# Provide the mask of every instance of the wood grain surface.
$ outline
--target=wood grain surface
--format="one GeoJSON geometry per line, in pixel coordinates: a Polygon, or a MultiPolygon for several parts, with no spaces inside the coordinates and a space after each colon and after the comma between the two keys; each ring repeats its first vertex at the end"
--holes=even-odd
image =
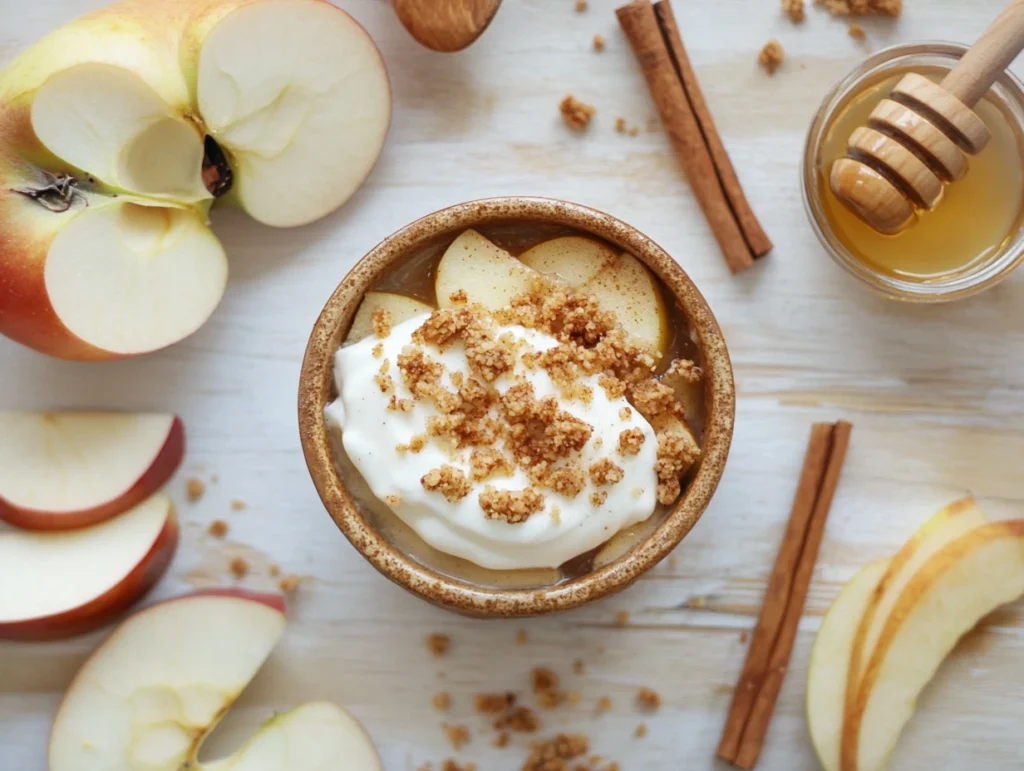
{"type": "MultiPolygon", "coordinates": [[[[231,748],[273,712],[315,698],[336,700],[362,720],[381,748],[387,771],[410,771],[452,755],[430,697],[446,689],[455,701],[447,720],[473,728],[472,742],[458,755],[484,771],[513,771],[523,764],[525,741],[495,750],[472,709],[472,693],[527,688],[532,666],[551,666],[583,700],[545,715],[545,729],[589,732],[598,751],[633,769],[725,769],[713,754],[790,507],[811,421],[849,419],[856,425],[793,655],[759,768],[776,771],[815,769],[803,715],[805,663],[822,612],[858,567],[893,552],[932,511],[969,491],[995,516],[1024,516],[1024,274],[975,299],[944,307],[910,307],[873,297],[836,268],[818,246],[802,208],[797,178],[806,128],[826,89],[870,50],[911,39],[973,40],[997,13],[1002,0],[907,0],[903,19],[866,21],[867,43],[849,38],[846,23],[811,7],[804,25],[792,26],[774,0],[694,0],[676,3],[676,15],[703,90],[754,210],[777,246],[771,256],[740,276],[731,277],[669,146],[613,13],[617,0],[590,0],[588,12],[575,14],[572,0],[508,0],[479,42],[460,54],[438,55],[413,44],[387,4],[378,0],[342,1],[379,43],[394,81],[395,117],[386,152],[365,187],[343,210],[312,226],[290,231],[264,229],[235,212],[217,212],[213,221],[230,254],[232,277],[224,303],[200,333],[161,353],[118,363],[78,364],[48,359],[0,338],[0,406],[25,409],[75,407],[174,410],[185,418],[189,444],[185,465],[170,487],[184,524],[181,550],[155,597],[175,596],[196,586],[231,583],[226,564],[236,553],[253,561],[252,587],[269,587],[268,563],[311,578],[296,593],[285,639],[202,754],[210,758],[231,748]],[[502,194],[550,195],[604,209],[636,225],[673,253],[705,293],[726,332],[736,369],[739,397],[736,436],[724,480],[708,512],[675,554],[626,593],[567,615],[510,623],[463,620],[428,606],[382,579],[345,541],[320,506],[302,460],[296,429],[297,376],[307,335],[326,297],[354,262],[383,236],[430,210],[471,198],[502,194]],[[582,136],[563,127],[556,105],[568,92],[598,108],[590,129],[582,136]],[[787,60],[771,79],[756,66],[757,52],[770,36],[784,43],[787,60]],[[664,699],[656,715],[640,716],[631,704],[637,686],[654,686],[664,699]],[[433,660],[422,641],[432,631],[452,635],[451,653],[433,660]],[[188,504],[184,484],[193,475],[207,482],[206,496],[188,504]],[[205,536],[206,525],[220,517],[231,524],[226,542],[205,536]],[[619,115],[642,130],[636,138],[614,132],[619,115]],[[610,714],[595,716],[595,701],[606,694],[615,702],[610,714]],[[598,32],[608,40],[602,54],[590,47],[598,32]],[[645,739],[632,738],[641,719],[650,729],[645,739]],[[586,661],[586,675],[571,674],[577,657],[586,661]],[[520,627],[529,633],[527,645],[515,644],[520,627]],[[232,512],[231,499],[245,500],[247,509],[232,512]]],[[[892,761],[898,771],[1009,769],[1024,765],[1019,733],[1024,717],[1024,605],[1000,612],[962,644],[926,694],[892,761]]],[[[70,678],[102,633],[70,641],[35,645],[0,644],[0,771],[44,771],[49,718],[70,678]]],[[[1,1],[0,61],[6,61],[51,28],[101,4],[100,0],[1,1]]]]}

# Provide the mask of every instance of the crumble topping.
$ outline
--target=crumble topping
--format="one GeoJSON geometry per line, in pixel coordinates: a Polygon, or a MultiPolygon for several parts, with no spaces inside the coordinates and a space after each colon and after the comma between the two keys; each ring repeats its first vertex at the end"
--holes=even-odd
{"type": "Polygon", "coordinates": [[[647,725],[642,722],[637,725],[634,731],[634,737],[638,739],[646,736],[648,732],[647,725]]]}
{"type": "Polygon", "coordinates": [[[437,657],[443,656],[448,650],[450,646],[450,637],[446,635],[434,633],[427,636],[426,641],[427,647],[431,654],[437,657]]]}
{"type": "Polygon", "coordinates": [[[631,408],[627,406],[620,409],[619,414],[620,419],[624,421],[629,420],[632,414],[631,408]]]}
{"type": "Polygon", "coordinates": [[[593,49],[598,52],[605,50],[606,41],[604,37],[599,34],[595,34],[592,41],[593,49]]]}
{"type": "Polygon", "coordinates": [[[606,696],[599,697],[597,704],[597,712],[600,714],[606,713],[612,709],[612,701],[610,697],[606,696]]]}
{"type": "Polygon", "coordinates": [[[618,484],[624,477],[624,470],[607,458],[603,458],[590,466],[589,471],[590,477],[594,484],[601,486],[618,484]]]}
{"type": "Polygon", "coordinates": [[[374,381],[378,386],[383,394],[391,393],[394,387],[394,381],[388,373],[390,367],[390,363],[388,359],[384,359],[378,372],[374,377],[374,381]]]}
{"type": "Polygon", "coordinates": [[[494,476],[509,476],[514,471],[514,467],[507,457],[497,450],[488,447],[473,450],[470,457],[471,476],[474,481],[482,481],[494,476]]]}
{"type": "Polygon", "coordinates": [[[229,569],[230,571],[236,579],[242,579],[249,573],[250,567],[248,561],[241,557],[234,557],[229,564],[229,569]]]}
{"type": "Polygon", "coordinates": [[[450,294],[449,297],[450,302],[457,304],[464,304],[468,302],[468,295],[464,289],[458,289],[450,294]]]}
{"type": "Polygon", "coordinates": [[[635,428],[624,430],[620,433],[618,443],[618,452],[625,456],[638,454],[645,440],[645,436],[642,430],[635,428]]]}
{"type": "Polygon", "coordinates": [[[509,731],[519,733],[532,733],[538,730],[540,723],[539,719],[533,710],[525,706],[516,706],[509,710],[503,715],[496,719],[493,725],[497,731],[509,731]]]}
{"type": "Polygon", "coordinates": [[[588,10],[588,0],[576,0],[575,5],[575,10],[578,14],[584,12],[588,10]]]}
{"type": "Polygon", "coordinates": [[[446,464],[437,469],[433,469],[421,478],[421,485],[428,491],[437,491],[442,493],[449,502],[456,502],[464,498],[471,492],[472,484],[461,469],[446,464]]]}
{"type": "Polygon", "coordinates": [[[569,771],[570,765],[566,762],[580,757],[586,754],[589,749],[589,739],[583,735],[569,735],[560,733],[551,739],[533,745],[531,753],[521,771],[569,771]]]}
{"type": "Polygon", "coordinates": [[[849,25],[848,30],[848,34],[854,39],[862,41],[866,39],[866,33],[863,27],[858,24],[854,23],[849,25]]]}
{"type": "Polygon", "coordinates": [[[478,713],[492,715],[500,715],[515,705],[516,697],[514,693],[510,692],[505,693],[491,694],[477,694],[474,698],[474,708],[478,713]]]}
{"type": "Polygon", "coordinates": [[[379,338],[386,338],[390,335],[392,327],[392,317],[389,311],[377,306],[373,311],[371,318],[372,325],[375,335],[379,338]]]}
{"type": "Polygon", "coordinates": [[[784,50],[781,44],[775,39],[771,39],[763,47],[758,57],[758,63],[767,71],[769,75],[773,75],[782,63],[784,59],[784,50]]]}
{"type": "Polygon", "coordinates": [[[511,524],[523,523],[533,514],[544,509],[544,497],[531,488],[520,491],[499,490],[488,484],[480,494],[478,499],[486,518],[503,520],[511,524]]]}
{"type": "Polygon", "coordinates": [[[385,502],[391,507],[394,508],[400,505],[401,501],[401,497],[397,495],[391,494],[384,497],[385,502]]]}
{"type": "Polygon", "coordinates": [[[390,411],[399,412],[409,412],[413,409],[414,405],[413,401],[408,399],[399,399],[396,395],[392,395],[389,401],[387,409],[390,411]]]}
{"type": "Polygon", "coordinates": [[[189,479],[186,484],[186,494],[189,502],[194,503],[198,502],[204,494],[206,489],[205,483],[199,479],[194,477],[189,479]]]}
{"type": "Polygon", "coordinates": [[[457,752],[470,741],[471,738],[469,729],[464,725],[459,724],[457,725],[443,724],[442,726],[453,749],[457,752]]]}
{"type": "Polygon", "coordinates": [[[817,4],[821,5],[834,15],[841,16],[886,15],[895,17],[900,15],[902,10],[902,0],[816,0],[817,4]]]}
{"type": "Polygon", "coordinates": [[[376,358],[380,359],[383,355],[383,343],[377,343],[372,350],[372,355],[376,358]]]}
{"type": "Polygon", "coordinates": [[[567,126],[576,131],[582,131],[587,128],[596,110],[593,106],[584,103],[577,100],[571,95],[567,95],[559,104],[559,109],[563,120],[567,126]]]}
{"type": "Polygon", "coordinates": [[[452,700],[450,694],[447,692],[437,692],[432,699],[432,704],[435,709],[442,712],[450,710],[452,700]]]}
{"type": "Polygon", "coordinates": [[[658,709],[661,704],[661,699],[659,694],[652,689],[646,687],[642,687],[637,690],[636,699],[638,708],[647,712],[652,712],[658,709]]]}
{"type": "Polygon", "coordinates": [[[591,504],[595,507],[601,507],[606,501],[609,494],[605,491],[596,491],[591,494],[590,498],[591,504]]]}
{"type": "Polygon", "coordinates": [[[655,465],[655,470],[659,480],[657,495],[659,502],[665,505],[671,504],[681,492],[680,478],[699,456],[699,449],[691,434],[676,420],[677,429],[670,428],[657,433],[658,442],[657,459],[655,465]]]}
{"type": "Polygon", "coordinates": [[[799,23],[805,20],[805,4],[804,0],[781,0],[782,8],[783,12],[795,23],[799,23]]]}
{"type": "Polygon", "coordinates": [[[672,361],[668,369],[663,376],[663,380],[669,382],[680,382],[690,384],[695,384],[699,382],[703,375],[702,369],[691,360],[677,358],[672,361]]]}

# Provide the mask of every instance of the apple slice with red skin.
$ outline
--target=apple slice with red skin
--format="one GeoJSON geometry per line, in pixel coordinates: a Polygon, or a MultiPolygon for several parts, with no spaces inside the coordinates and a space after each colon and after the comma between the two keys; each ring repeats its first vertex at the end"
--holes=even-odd
{"type": "Polygon", "coordinates": [[[194,594],[154,605],[128,618],[88,659],[72,682],[54,720],[49,747],[49,771],[182,771],[381,771],[380,762],[374,746],[355,720],[335,705],[313,702],[272,718],[238,751],[224,760],[201,764],[196,759],[203,741],[261,667],[285,629],[285,608],[282,596],[228,590],[194,594]]]}
{"type": "Polygon", "coordinates": [[[179,529],[171,500],[165,494],[157,494],[118,516],[91,527],[62,532],[0,531],[0,639],[33,640],[56,639],[76,635],[103,625],[144,595],[163,575],[172,560],[178,541],[179,529]]]}
{"type": "Polygon", "coordinates": [[[0,519],[26,529],[54,531],[91,526],[130,509],[160,489],[178,468],[184,453],[185,442],[183,422],[175,415],[90,412],[53,412],[37,413],[0,411],[0,519]]]}

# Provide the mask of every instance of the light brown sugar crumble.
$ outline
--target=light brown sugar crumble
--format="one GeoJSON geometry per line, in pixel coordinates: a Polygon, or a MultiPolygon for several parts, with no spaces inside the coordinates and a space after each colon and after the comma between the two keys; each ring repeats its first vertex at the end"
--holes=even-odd
{"type": "Polygon", "coordinates": [[[590,502],[595,507],[600,507],[607,501],[608,493],[605,491],[596,491],[590,494],[590,502]]]}
{"type": "Polygon", "coordinates": [[[247,509],[247,505],[244,500],[238,499],[233,499],[230,504],[231,510],[236,511],[241,511],[247,509]]]}
{"type": "Polygon", "coordinates": [[[461,763],[449,758],[444,761],[440,771],[477,771],[477,767],[475,763],[469,762],[465,763],[461,763]]]}
{"type": "Polygon", "coordinates": [[[468,495],[473,485],[461,469],[446,464],[437,469],[433,469],[421,478],[421,484],[425,490],[439,492],[451,503],[457,502],[468,495]]]}
{"type": "Polygon", "coordinates": [[[574,8],[577,13],[581,13],[587,11],[589,6],[588,4],[588,0],[576,0],[575,3],[574,8]]]}
{"type": "Polygon", "coordinates": [[[848,33],[851,38],[862,41],[866,39],[866,33],[863,27],[858,24],[854,23],[849,25],[848,29],[848,33]]]}
{"type": "Polygon", "coordinates": [[[540,721],[535,712],[528,707],[520,705],[511,709],[494,721],[494,728],[499,731],[509,731],[517,733],[534,733],[540,728],[540,721]]]}
{"type": "Polygon", "coordinates": [[[488,484],[478,497],[481,508],[486,518],[500,520],[513,524],[524,522],[533,514],[544,509],[544,497],[530,487],[520,491],[499,490],[488,484]]]}
{"type": "Polygon", "coordinates": [[[217,519],[210,524],[207,531],[209,535],[218,538],[222,538],[227,535],[229,528],[228,524],[224,520],[217,519]]]}
{"type": "Polygon", "coordinates": [[[479,714],[494,715],[500,715],[515,705],[516,698],[514,694],[510,692],[505,693],[477,694],[474,698],[474,708],[479,714]]]}
{"type": "Polygon", "coordinates": [[[805,0],[781,0],[782,8],[783,12],[795,23],[799,23],[805,20],[805,0]]]}
{"type": "Polygon", "coordinates": [[[383,355],[384,348],[382,343],[376,343],[372,349],[372,354],[375,358],[380,359],[383,355]]]}
{"type": "Polygon", "coordinates": [[[606,696],[599,697],[597,704],[597,712],[600,714],[606,713],[612,709],[612,701],[610,697],[606,696]]]}
{"type": "Polygon", "coordinates": [[[290,594],[296,591],[304,579],[300,576],[292,574],[280,579],[278,583],[279,589],[286,594],[290,594]]]}
{"type": "Polygon", "coordinates": [[[777,40],[771,39],[764,45],[759,54],[758,59],[758,63],[767,71],[769,75],[773,75],[781,65],[784,59],[785,53],[783,47],[777,40]]]}
{"type": "Polygon", "coordinates": [[[823,6],[834,15],[841,16],[886,15],[895,17],[900,15],[902,10],[902,0],[816,0],[817,4],[823,6]]]}
{"type": "Polygon", "coordinates": [[[458,304],[464,304],[468,302],[468,295],[464,289],[458,289],[448,295],[451,303],[458,304]]]}
{"type": "Polygon", "coordinates": [[[573,766],[566,762],[581,757],[589,751],[589,738],[583,735],[569,735],[561,733],[550,739],[536,743],[532,747],[532,752],[523,766],[521,771],[569,771],[573,766]]]}
{"type": "Polygon", "coordinates": [[[426,640],[426,644],[429,652],[436,657],[444,656],[450,648],[450,637],[447,635],[435,633],[427,636],[426,640]]]}
{"type": "Polygon", "coordinates": [[[392,392],[394,387],[394,381],[388,373],[390,367],[390,363],[388,359],[384,359],[377,373],[374,377],[374,381],[382,393],[386,394],[392,392]]]}
{"type": "Polygon", "coordinates": [[[633,734],[635,738],[642,738],[646,736],[648,732],[647,724],[640,722],[636,727],[633,734]]]}
{"type": "Polygon", "coordinates": [[[592,41],[592,46],[595,51],[600,52],[604,50],[606,45],[606,41],[604,37],[599,34],[595,34],[592,41]]]}
{"type": "Polygon", "coordinates": [[[559,109],[563,120],[568,127],[577,131],[582,131],[587,128],[596,111],[595,107],[577,100],[571,95],[567,95],[559,104],[559,109]]]}
{"type": "Polygon", "coordinates": [[[652,689],[646,687],[642,687],[638,689],[636,696],[636,702],[638,707],[641,711],[650,712],[656,711],[661,706],[661,699],[659,694],[652,689]]]}
{"type": "Polygon", "coordinates": [[[189,479],[186,484],[186,494],[189,502],[194,503],[199,501],[205,493],[206,485],[199,479],[194,477],[189,479]]]}
{"type": "Polygon", "coordinates": [[[609,459],[607,458],[602,458],[590,466],[589,473],[591,480],[594,484],[599,486],[612,485],[616,484],[622,480],[624,476],[624,470],[609,459]]]}
{"type": "Polygon", "coordinates": [[[389,401],[387,409],[390,411],[408,413],[414,408],[414,404],[412,400],[408,399],[400,399],[395,395],[393,394],[389,401]]]}
{"type": "Polygon", "coordinates": [[[628,623],[629,619],[629,615],[628,611],[622,610],[616,612],[614,619],[616,626],[624,626],[628,623]]]}
{"type": "Polygon", "coordinates": [[[645,440],[645,436],[642,430],[638,428],[634,428],[621,431],[618,442],[618,451],[621,455],[628,456],[634,456],[638,454],[645,440]]]}
{"type": "Polygon", "coordinates": [[[470,742],[471,737],[469,729],[464,725],[458,724],[454,725],[448,724],[443,724],[442,727],[453,749],[457,752],[461,750],[466,744],[470,742]]]}
{"type": "Polygon", "coordinates": [[[386,338],[390,335],[392,327],[392,316],[386,309],[378,307],[373,310],[371,318],[372,327],[377,338],[386,338]]]}
{"type": "Polygon", "coordinates": [[[695,384],[699,382],[703,375],[702,369],[691,360],[677,358],[672,361],[663,378],[667,382],[680,382],[690,384],[695,384]]]}
{"type": "Polygon", "coordinates": [[[450,709],[452,701],[450,694],[442,691],[435,694],[432,699],[432,704],[435,710],[443,712],[447,711],[450,709]]]}
{"type": "Polygon", "coordinates": [[[474,449],[470,456],[470,465],[472,480],[477,481],[482,481],[494,476],[509,476],[515,470],[509,459],[499,451],[491,447],[474,449]]]}
{"type": "Polygon", "coordinates": [[[394,494],[384,495],[384,500],[390,507],[395,508],[401,504],[401,496],[394,494]]]}
{"type": "Polygon", "coordinates": [[[632,411],[630,407],[622,407],[619,412],[620,419],[624,421],[629,420],[632,414],[632,411]]]}
{"type": "Polygon", "coordinates": [[[248,561],[241,557],[237,557],[232,559],[229,565],[229,569],[235,578],[240,580],[248,574],[250,567],[248,561]]]}

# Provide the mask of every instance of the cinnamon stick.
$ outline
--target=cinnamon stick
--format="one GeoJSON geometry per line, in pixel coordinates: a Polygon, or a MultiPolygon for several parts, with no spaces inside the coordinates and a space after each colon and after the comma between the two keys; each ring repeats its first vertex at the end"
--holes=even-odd
{"type": "Polygon", "coordinates": [[[849,422],[841,421],[835,424],[814,424],[790,517],[769,583],[762,608],[739,682],[735,690],[717,753],[722,758],[743,769],[753,769],[759,756],[789,662],[831,504],[844,460],[852,427],[849,422]]]}
{"type": "Polygon", "coordinates": [[[648,0],[638,0],[616,10],[618,20],[637,58],[676,155],[683,167],[701,207],[731,271],[737,273],[751,266],[772,248],[772,244],[758,222],[744,195],[737,176],[718,134],[682,42],[669,0],[660,0],[655,6],[648,0]]]}

